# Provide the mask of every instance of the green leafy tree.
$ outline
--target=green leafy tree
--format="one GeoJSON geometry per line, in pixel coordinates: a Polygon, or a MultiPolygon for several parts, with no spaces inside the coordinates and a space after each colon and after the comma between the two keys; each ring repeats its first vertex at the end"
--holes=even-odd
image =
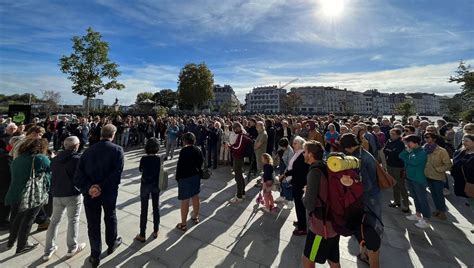
{"type": "Polygon", "coordinates": [[[136,99],[135,103],[138,105],[142,104],[145,100],[149,100],[153,101],[154,94],[151,92],[140,92],[142,93],[138,93],[136,99]]]}
{"type": "Polygon", "coordinates": [[[448,81],[448,82],[452,83],[454,82],[459,83],[457,84],[462,83],[461,87],[462,91],[461,93],[464,100],[468,101],[469,104],[472,105],[474,104],[474,72],[470,71],[470,65],[468,65],[461,60],[457,69],[455,72],[455,75],[450,77],[448,81]]]}
{"type": "Polygon", "coordinates": [[[213,75],[205,63],[196,64],[194,63],[189,63],[184,66],[180,72],[179,76],[178,87],[178,98],[181,106],[186,106],[188,105],[193,107],[195,113],[200,105],[206,104],[209,100],[214,98],[213,87],[214,82],[213,75]]]}
{"type": "Polygon", "coordinates": [[[154,94],[152,99],[158,104],[169,109],[171,108],[178,103],[178,94],[177,92],[170,89],[164,89],[154,94]]]}
{"type": "Polygon", "coordinates": [[[67,78],[73,82],[72,89],[73,93],[86,97],[86,114],[89,114],[89,100],[97,95],[103,94],[105,90],[114,89],[120,90],[126,87],[122,84],[117,82],[117,78],[120,74],[118,67],[119,65],[113,62],[108,58],[109,46],[107,42],[103,41],[100,33],[95,31],[89,26],[86,36],[75,36],[72,38],[73,46],[73,52],[68,56],[62,56],[59,65],[62,72],[69,75],[67,78]]]}
{"type": "Polygon", "coordinates": [[[397,112],[402,115],[403,115],[403,117],[407,118],[410,116],[415,114],[415,108],[413,103],[407,100],[399,104],[399,105],[397,108],[397,112]]]}

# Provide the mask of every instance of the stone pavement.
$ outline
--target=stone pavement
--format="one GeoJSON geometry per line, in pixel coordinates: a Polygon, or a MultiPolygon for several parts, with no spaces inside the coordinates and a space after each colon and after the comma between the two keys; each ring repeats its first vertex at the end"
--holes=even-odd
{"type": "MultiPolygon", "coordinates": [[[[221,167],[215,170],[211,179],[202,181],[201,195],[201,223],[194,226],[190,223],[188,231],[184,233],[174,228],[180,218],[179,203],[177,199],[176,183],[171,176],[169,189],[161,193],[160,200],[161,222],[159,236],[155,241],[150,236],[145,244],[132,240],[139,231],[140,202],[139,198],[140,174],[137,167],[143,150],[136,149],[126,152],[126,161],[117,204],[118,231],[124,242],[112,256],[102,255],[101,267],[282,267],[302,267],[300,258],[306,238],[292,236],[293,227],[292,223],[296,218],[294,210],[282,209],[278,215],[267,214],[256,208],[255,197],[258,192],[252,181],[247,187],[247,199],[241,204],[231,205],[227,202],[235,193],[235,184],[229,167],[221,167]]],[[[474,267],[474,236],[471,232],[474,217],[463,200],[451,194],[446,201],[449,207],[448,220],[444,222],[433,220],[432,229],[425,231],[419,229],[406,219],[402,213],[385,205],[390,199],[390,191],[384,194],[383,216],[385,225],[385,233],[382,241],[381,256],[381,267],[474,267]]],[[[88,266],[89,248],[70,259],[65,258],[67,222],[64,217],[60,226],[58,238],[59,250],[50,261],[45,263],[41,260],[46,232],[34,233],[29,237],[31,242],[39,242],[40,246],[32,252],[19,256],[14,256],[14,249],[6,251],[7,232],[0,233],[0,267],[73,267],[88,266]]],[[[357,261],[358,243],[352,238],[342,237],[340,243],[341,261],[342,267],[367,267],[365,264],[357,261]]],[[[88,243],[85,215],[82,210],[79,241],[88,243]]],[[[170,176],[174,173],[178,152],[175,152],[176,158],[165,163],[165,168],[169,170],[170,176]]],[[[152,219],[150,206],[148,231],[152,230],[152,219]]]]}

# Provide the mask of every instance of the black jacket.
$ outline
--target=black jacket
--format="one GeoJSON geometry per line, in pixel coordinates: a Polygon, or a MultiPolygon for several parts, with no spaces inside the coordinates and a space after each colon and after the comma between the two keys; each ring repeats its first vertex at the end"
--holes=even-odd
{"type": "Polygon", "coordinates": [[[73,179],[75,172],[76,168],[80,158],[80,154],[77,153],[70,150],[66,150],[61,152],[55,157],[51,160],[51,193],[53,197],[62,197],[75,196],[80,194],[79,190],[74,186],[73,179]]]}
{"type": "Polygon", "coordinates": [[[11,181],[11,173],[10,166],[11,168],[12,157],[6,152],[1,149],[0,150],[0,203],[4,203],[5,196],[8,191],[11,181]]]}
{"type": "Polygon", "coordinates": [[[393,167],[398,167],[403,168],[404,166],[404,162],[399,158],[399,154],[405,149],[405,144],[399,139],[394,141],[390,140],[388,141],[383,150],[384,153],[387,161],[387,165],[393,167]]]}
{"type": "Polygon", "coordinates": [[[309,170],[309,165],[305,162],[303,153],[302,152],[294,162],[291,170],[285,172],[285,176],[292,176],[292,180],[290,182],[293,187],[301,189],[306,185],[307,181],[307,174],[309,170]]]}

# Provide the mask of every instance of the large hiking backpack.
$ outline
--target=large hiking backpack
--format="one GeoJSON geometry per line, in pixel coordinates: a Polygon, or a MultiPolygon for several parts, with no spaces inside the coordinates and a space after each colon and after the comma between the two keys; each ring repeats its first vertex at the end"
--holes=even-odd
{"type": "Polygon", "coordinates": [[[321,176],[319,193],[317,202],[318,206],[311,215],[323,221],[324,225],[330,221],[335,232],[344,236],[352,236],[360,227],[364,211],[363,198],[363,185],[357,171],[353,169],[344,170],[339,172],[333,172],[326,168],[326,164],[316,167],[322,172],[323,176],[321,176]]]}

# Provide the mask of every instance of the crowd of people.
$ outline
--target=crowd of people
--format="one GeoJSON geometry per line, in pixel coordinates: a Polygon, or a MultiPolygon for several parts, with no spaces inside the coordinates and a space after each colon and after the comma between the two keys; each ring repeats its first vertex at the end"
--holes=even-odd
{"type": "Polygon", "coordinates": [[[229,202],[233,204],[246,202],[246,185],[255,179],[255,186],[261,190],[257,199],[266,213],[276,213],[280,208],[295,209],[297,219],[293,236],[307,236],[302,259],[303,267],[314,267],[315,263],[328,263],[332,267],[339,267],[339,241],[341,233],[329,219],[317,217],[315,212],[322,206],[326,194],[323,186],[328,179],[326,157],[339,153],[357,158],[360,162],[357,171],[363,186],[363,229],[355,230],[353,234],[362,244],[358,258],[373,267],[379,267],[379,250],[383,232],[382,205],[397,209],[419,228],[429,228],[432,220],[446,221],[448,211],[445,199],[453,182],[455,195],[466,199],[470,207],[474,211],[474,198],[468,189],[474,182],[474,123],[462,122],[457,126],[442,120],[431,122],[425,118],[413,117],[396,120],[394,116],[390,118],[366,118],[355,116],[336,119],[333,114],[325,116],[258,115],[248,116],[175,116],[151,117],[131,116],[49,117],[42,121],[36,117],[31,124],[17,125],[9,119],[0,118],[0,227],[10,232],[7,248],[12,248],[17,243],[17,254],[28,252],[39,245],[28,242],[28,235],[34,222],[38,223],[38,231],[47,230],[43,259],[47,262],[57,250],[56,239],[58,227],[63,214],[67,211],[68,225],[67,241],[68,251],[67,256],[71,257],[85,248],[87,243],[78,241],[79,217],[83,205],[85,209],[91,254],[89,260],[95,266],[99,266],[101,249],[101,213],[104,212],[105,236],[110,255],[123,241],[117,234],[116,202],[124,163],[124,151],[131,147],[144,147],[144,155],[140,161],[141,183],[140,191],[141,209],[139,234],[134,239],[145,242],[149,197],[152,201],[154,227],[152,234],[155,239],[158,235],[160,219],[158,179],[164,162],[173,159],[176,149],[180,148],[175,177],[178,183],[178,198],[181,202],[181,218],[176,228],[182,231],[187,231],[189,205],[193,206],[192,223],[199,224],[200,201],[199,196],[201,181],[205,170],[230,165],[236,181],[236,194],[229,202]],[[40,175],[47,183],[49,198],[44,204],[26,209],[22,206],[28,180],[40,175]],[[393,199],[389,204],[382,204],[376,169],[379,164],[394,178],[393,199]],[[165,152],[162,157],[158,156],[160,146],[164,146],[165,152]],[[410,206],[409,195],[414,199],[414,206],[410,206]],[[249,172],[243,174],[247,163],[249,172]],[[274,200],[273,193],[281,195],[274,200]],[[434,201],[431,206],[428,196],[434,201]]]}

